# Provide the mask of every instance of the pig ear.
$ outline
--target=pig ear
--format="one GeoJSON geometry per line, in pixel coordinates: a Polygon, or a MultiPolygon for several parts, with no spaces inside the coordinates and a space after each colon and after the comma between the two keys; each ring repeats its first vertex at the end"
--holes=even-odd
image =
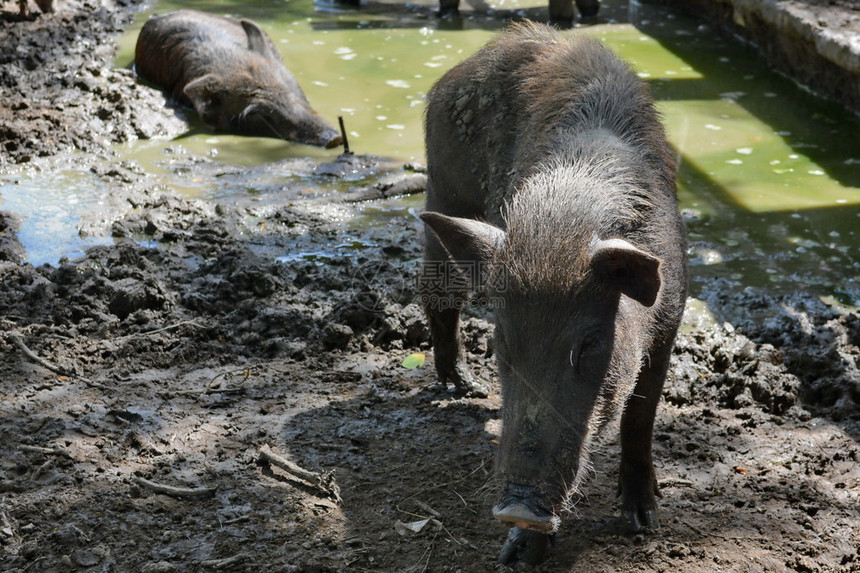
{"type": "Polygon", "coordinates": [[[265,39],[264,33],[258,25],[250,20],[243,19],[239,21],[245,32],[248,39],[248,49],[267,57],[270,57],[269,47],[265,39]]]}
{"type": "Polygon", "coordinates": [[[605,281],[616,288],[622,293],[647,307],[652,306],[656,300],[661,284],[660,267],[661,263],[659,259],[637,248],[625,240],[620,239],[600,240],[593,247],[591,253],[591,261],[594,272],[605,281]]]}
{"type": "Polygon", "coordinates": [[[483,222],[472,219],[451,217],[433,212],[424,212],[420,216],[426,225],[433,230],[446,250],[454,260],[473,262],[488,262],[504,241],[505,237],[505,232],[497,227],[483,222]]]}
{"type": "Polygon", "coordinates": [[[188,97],[201,119],[206,124],[213,127],[219,127],[220,92],[222,91],[222,82],[220,77],[213,74],[207,74],[188,83],[183,89],[184,94],[188,97]]]}

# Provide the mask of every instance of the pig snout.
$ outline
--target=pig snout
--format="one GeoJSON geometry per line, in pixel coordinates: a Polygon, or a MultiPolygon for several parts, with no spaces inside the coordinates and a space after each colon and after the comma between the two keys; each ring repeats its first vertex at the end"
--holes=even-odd
{"type": "Polygon", "coordinates": [[[340,133],[336,132],[335,130],[331,129],[321,135],[321,141],[325,143],[321,144],[327,149],[337,147],[343,144],[343,139],[340,133]]]}
{"type": "Polygon", "coordinates": [[[306,130],[299,133],[294,137],[289,139],[305,144],[323,147],[329,149],[342,145],[343,141],[341,134],[328,126],[322,125],[310,130],[306,130]]]}
{"type": "Polygon", "coordinates": [[[343,140],[340,135],[336,135],[325,144],[325,149],[330,149],[339,146],[343,144],[343,140]]]}
{"type": "Polygon", "coordinates": [[[508,483],[505,488],[500,501],[493,509],[493,515],[502,522],[512,527],[499,555],[499,562],[505,565],[514,565],[521,563],[535,565],[543,561],[549,542],[553,540],[561,519],[548,509],[541,492],[538,487],[508,483]]]}
{"type": "Polygon", "coordinates": [[[321,118],[302,101],[297,104],[283,104],[276,106],[269,104],[254,103],[248,106],[242,111],[234,128],[237,131],[265,135],[309,145],[324,147],[330,149],[342,145],[342,135],[321,118]]]}
{"type": "Polygon", "coordinates": [[[519,563],[524,563],[530,565],[537,565],[544,560],[548,545],[553,542],[555,537],[530,530],[512,527],[500,553],[499,562],[504,565],[515,566],[519,563]]]}
{"type": "Polygon", "coordinates": [[[560,523],[560,518],[549,509],[539,488],[532,486],[509,483],[507,484],[499,502],[493,509],[493,515],[502,522],[521,529],[525,529],[545,534],[550,534],[556,531],[560,523]]]}

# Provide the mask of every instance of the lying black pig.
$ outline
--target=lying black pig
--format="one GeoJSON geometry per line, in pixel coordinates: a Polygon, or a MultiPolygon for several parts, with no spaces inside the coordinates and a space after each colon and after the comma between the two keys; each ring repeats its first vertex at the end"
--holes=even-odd
{"type": "Polygon", "coordinates": [[[278,138],[301,143],[332,148],[343,143],[340,134],[315,113],[297,82],[283,64],[277,50],[268,36],[254,22],[244,19],[236,20],[191,10],[181,10],[149,19],[143,27],[136,43],[135,70],[140,77],[168,91],[179,101],[195,108],[204,123],[217,130],[241,134],[278,138]]]}
{"type": "Polygon", "coordinates": [[[503,426],[496,469],[505,485],[493,515],[513,528],[502,551],[502,562],[537,562],[589,467],[589,451],[602,428],[620,412],[622,449],[618,487],[622,511],[633,528],[655,527],[657,485],[652,460],[652,434],[654,417],[686,299],[685,231],[677,208],[676,163],[648,89],[634,72],[598,41],[583,35],[565,36],[541,24],[516,25],[450,71],[429,92],[425,123],[428,170],[426,209],[426,249],[419,287],[431,330],[438,377],[464,394],[485,395],[465,364],[458,323],[470,288],[482,288],[495,310],[495,348],[503,401],[503,426]]]}

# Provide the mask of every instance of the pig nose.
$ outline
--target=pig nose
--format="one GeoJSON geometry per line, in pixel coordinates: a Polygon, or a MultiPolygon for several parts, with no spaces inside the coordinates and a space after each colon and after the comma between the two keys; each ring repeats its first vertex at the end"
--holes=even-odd
{"type": "Polygon", "coordinates": [[[553,514],[551,510],[546,509],[542,494],[538,488],[534,486],[508,483],[499,502],[493,509],[493,515],[502,522],[512,526],[548,534],[555,533],[560,523],[560,518],[553,514]]]}
{"type": "Polygon", "coordinates": [[[334,133],[326,143],[325,146],[326,149],[331,149],[335,147],[339,146],[343,144],[343,139],[341,135],[336,133],[334,133]]]}

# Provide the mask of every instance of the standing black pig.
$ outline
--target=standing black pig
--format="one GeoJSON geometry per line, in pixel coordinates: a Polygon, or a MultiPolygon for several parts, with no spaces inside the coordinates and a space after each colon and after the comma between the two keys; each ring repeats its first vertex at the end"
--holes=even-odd
{"type": "Polygon", "coordinates": [[[341,135],[315,113],[295,79],[284,66],[277,50],[267,35],[253,22],[245,19],[235,20],[192,10],[181,10],[149,19],[143,27],[136,43],[135,68],[140,77],[167,90],[178,100],[195,108],[203,122],[215,129],[242,134],[272,137],[329,148],[341,145],[341,135]]]}
{"type": "Polygon", "coordinates": [[[634,529],[656,526],[656,481],[652,461],[652,429],[657,406],[686,297],[685,232],[678,212],[675,183],[676,165],[648,89],[635,73],[598,41],[578,34],[567,38],[544,25],[522,23],[495,38],[478,53],[450,70],[429,92],[425,123],[428,169],[425,258],[419,285],[431,329],[438,376],[464,393],[484,394],[467,369],[458,330],[460,309],[466,304],[467,285],[483,287],[495,308],[495,347],[503,400],[503,425],[497,468],[505,486],[493,515],[513,527],[501,555],[502,562],[537,562],[589,466],[589,450],[602,427],[622,411],[619,487],[622,511],[634,529]]]}

